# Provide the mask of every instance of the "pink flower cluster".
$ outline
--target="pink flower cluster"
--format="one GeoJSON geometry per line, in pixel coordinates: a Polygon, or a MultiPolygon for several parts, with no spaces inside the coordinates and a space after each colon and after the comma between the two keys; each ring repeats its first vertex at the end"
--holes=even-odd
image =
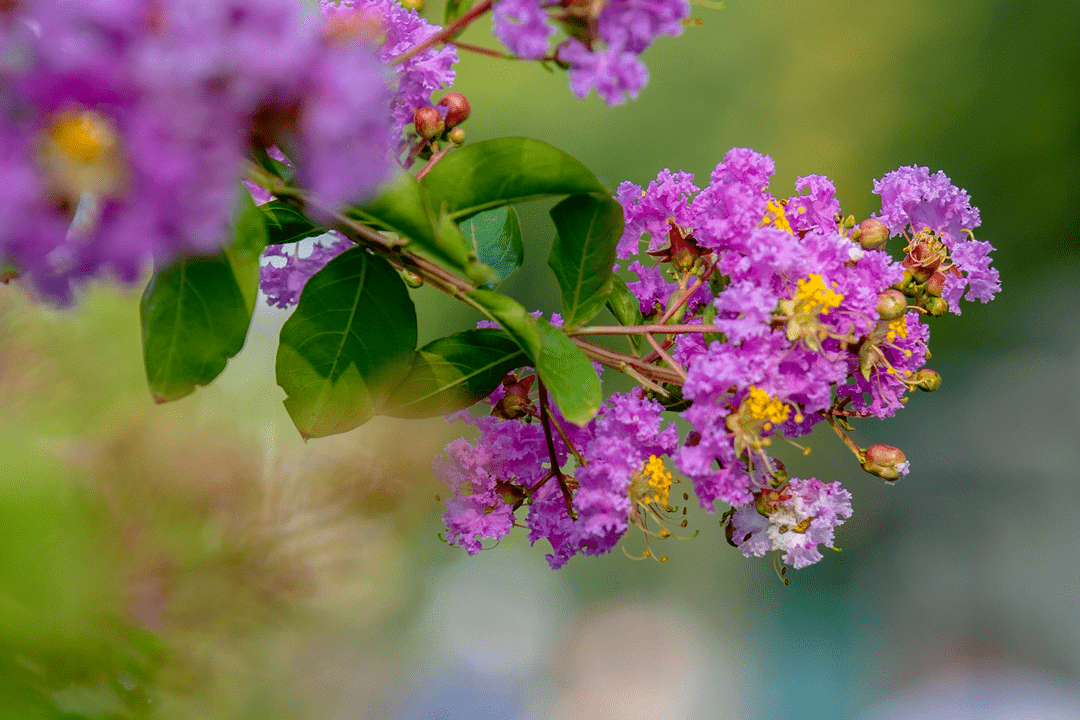
{"type": "MultiPolygon", "coordinates": [[[[682,372],[683,383],[653,383],[627,395],[615,395],[588,426],[554,437],[559,449],[555,474],[539,427],[499,413],[496,390],[494,416],[470,421],[482,429],[477,441],[455,440],[435,470],[453,488],[446,516],[450,541],[476,552],[482,538],[498,538],[510,530],[516,508],[529,506],[530,540],[550,539],[556,568],[574,554],[608,552],[633,524],[642,527],[647,537],[666,537],[674,506],[668,496],[673,480],[663,458],[692,483],[700,504],[711,513],[723,502],[730,538],[747,556],[776,551],[797,569],[820,559],[819,545],[832,546],[834,529],[851,515],[850,494],[838,484],[790,477],[768,451],[775,437],[798,438],[826,419],[839,431],[848,418],[890,416],[906,402],[909,390],[936,388],[925,365],[929,332],[923,318],[943,312],[942,293],[952,307],[961,287],[985,303],[998,290],[996,271],[989,270],[988,245],[970,235],[979,214],[942,173],[931,178],[925,168],[902,168],[874,184],[883,199],[882,219],[860,224],[842,219],[832,183],[822,176],[800,177],[793,197],[777,198],[769,191],[773,160],[750,149],[735,148],[717,166],[704,190],[694,185],[692,175],[664,170],[646,189],[625,181],[618,189],[626,224],[616,252],[639,278],[628,285],[638,300],[645,324],[678,323],[683,327],[645,360],[682,372]],[[665,405],[678,412],[691,429],[681,440],[662,418],[665,405]],[[903,262],[882,249],[889,233],[906,236],[903,262]]],[[[855,451],[865,470],[893,481],[909,468],[897,448],[855,451]]]]}
{"type": "Polygon", "coordinates": [[[569,37],[557,47],[555,58],[568,67],[571,88],[576,96],[583,98],[593,89],[610,105],[617,105],[635,97],[648,80],[648,71],[639,56],[660,35],[681,35],[684,20],[691,14],[688,0],[612,0],[601,4],[564,0],[498,0],[493,7],[494,34],[513,54],[526,59],[543,59],[549,53],[549,39],[562,27],[569,37]]]}
{"type": "Polygon", "coordinates": [[[245,159],[251,152],[278,146],[296,163],[298,181],[328,206],[339,206],[369,197],[390,174],[402,129],[420,98],[453,80],[454,48],[421,53],[395,73],[385,60],[435,31],[413,12],[387,0],[318,8],[298,0],[28,0],[0,7],[0,180],[10,191],[0,211],[0,261],[8,272],[27,276],[45,296],[67,303],[78,280],[104,275],[131,283],[150,260],[164,264],[181,255],[216,252],[228,239],[245,159]]]}

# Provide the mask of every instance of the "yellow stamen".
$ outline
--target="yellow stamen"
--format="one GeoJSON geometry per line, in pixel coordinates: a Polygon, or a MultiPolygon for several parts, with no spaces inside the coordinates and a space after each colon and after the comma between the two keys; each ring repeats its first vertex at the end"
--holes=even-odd
{"type": "Polygon", "coordinates": [[[83,111],[77,113],[69,112],[61,114],[49,130],[50,140],[73,160],[84,163],[91,163],[102,159],[116,144],[116,135],[107,119],[92,111],[83,111]]]}

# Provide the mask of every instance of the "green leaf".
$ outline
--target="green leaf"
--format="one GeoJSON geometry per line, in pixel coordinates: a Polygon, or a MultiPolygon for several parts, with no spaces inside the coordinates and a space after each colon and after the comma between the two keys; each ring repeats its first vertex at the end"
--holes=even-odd
{"type": "Polygon", "coordinates": [[[515,342],[502,331],[495,329],[473,329],[433,341],[419,350],[415,357],[411,371],[393,393],[383,409],[382,414],[406,418],[422,418],[446,414],[469,406],[489,395],[507,373],[530,362],[515,342]]]}
{"type": "Polygon", "coordinates": [[[444,13],[444,19],[443,26],[449,26],[461,16],[465,14],[474,5],[476,0],[448,0],[445,6],[444,13]]]}
{"type": "Polygon", "coordinates": [[[420,182],[436,213],[444,211],[457,220],[503,205],[541,197],[578,194],[611,195],[585,166],[569,155],[543,142],[526,138],[502,138],[466,145],[442,158],[420,182]]]}
{"type": "Polygon", "coordinates": [[[616,257],[616,244],[622,233],[624,223],[622,206],[612,198],[586,195],[574,195],[561,202],[550,211],[557,233],[548,257],[548,263],[559,282],[562,298],[562,315],[566,328],[576,327],[592,318],[604,305],[611,290],[612,267],[616,257]]]}
{"type": "Polygon", "coordinates": [[[249,193],[245,190],[241,193],[233,241],[225,250],[225,254],[247,306],[249,319],[254,310],[258,294],[260,265],[259,259],[269,240],[269,235],[263,212],[255,204],[249,193]]]}
{"type": "MultiPolygon", "coordinates": [[[[643,323],[643,318],[640,311],[640,304],[638,300],[632,293],[623,279],[614,273],[611,277],[611,291],[607,298],[606,306],[620,325],[639,325],[643,323]]],[[[640,353],[639,338],[634,335],[628,335],[627,337],[635,353],[640,353]]]]}
{"type": "Polygon", "coordinates": [[[258,207],[264,215],[266,228],[268,232],[267,245],[292,243],[310,237],[322,235],[329,230],[313,222],[297,208],[276,200],[273,200],[258,207]]]}
{"type": "Polygon", "coordinates": [[[380,195],[365,205],[351,208],[345,213],[351,218],[380,229],[393,232],[415,245],[414,249],[453,268],[462,269],[470,279],[480,282],[488,282],[492,276],[491,270],[478,264],[475,253],[459,230],[453,218],[433,211],[415,177],[407,173],[401,173],[392,183],[388,184],[380,195]]]}
{"type": "Polygon", "coordinates": [[[335,258],[309,280],[302,293],[297,308],[282,327],[277,358],[277,381],[288,396],[283,403],[304,439],[345,432],[358,426],[380,411],[387,397],[408,373],[417,338],[416,313],[403,280],[388,262],[355,246],[335,258]]]}
{"type": "Polygon", "coordinates": [[[140,309],[144,362],[151,393],[156,402],[172,401],[190,394],[198,386],[206,386],[223,371],[229,359],[242,350],[254,306],[248,301],[257,290],[258,259],[228,258],[224,254],[216,257],[187,258],[156,272],[143,293],[140,309]],[[238,279],[237,266],[241,268],[238,279]]]}
{"type": "Polygon", "coordinates": [[[467,294],[491,320],[498,322],[530,359],[535,361],[540,351],[541,343],[535,319],[525,309],[520,303],[505,295],[486,289],[478,289],[467,294]]]}
{"type": "Polygon", "coordinates": [[[496,282],[500,282],[521,266],[524,258],[523,238],[517,213],[512,206],[504,206],[475,215],[461,222],[460,229],[465,238],[472,246],[480,262],[492,268],[497,276],[496,282]]]}
{"type": "Polygon", "coordinates": [[[565,418],[576,425],[583,426],[593,418],[600,406],[602,399],[599,378],[589,359],[564,331],[551,325],[547,320],[541,318],[536,323],[541,341],[540,353],[536,360],[536,369],[549,394],[565,418]]]}

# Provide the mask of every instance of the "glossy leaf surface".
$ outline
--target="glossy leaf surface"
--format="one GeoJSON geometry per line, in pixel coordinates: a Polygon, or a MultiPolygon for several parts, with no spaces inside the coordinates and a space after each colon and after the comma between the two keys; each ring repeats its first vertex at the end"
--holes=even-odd
{"type": "Polygon", "coordinates": [[[407,418],[421,418],[446,414],[469,406],[489,395],[509,371],[530,363],[515,341],[499,329],[473,329],[435,340],[417,351],[411,370],[399,387],[393,392],[381,414],[407,418]]]}
{"type": "Polygon", "coordinates": [[[535,321],[541,341],[541,349],[536,361],[536,368],[552,399],[567,420],[582,427],[594,417],[602,401],[599,378],[591,362],[581,349],[560,329],[553,326],[544,318],[535,321]]]}
{"type": "Polygon", "coordinates": [[[561,202],[550,211],[557,233],[548,257],[548,262],[559,283],[562,299],[562,316],[566,327],[573,328],[591,319],[604,305],[611,290],[612,268],[616,258],[616,244],[623,231],[623,207],[612,198],[586,195],[574,195],[561,202]]]}
{"type": "Polygon", "coordinates": [[[179,399],[208,384],[224,370],[228,360],[242,350],[253,310],[247,299],[256,293],[258,261],[254,261],[254,286],[246,272],[248,285],[243,288],[229,259],[223,256],[184,259],[155,273],[145,290],[140,305],[144,366],[152,395],[158,403],[179,399]]]}
{"type": "Polygon", "coordinates": [[[500,138],[466,145],[441,159],[420,183],[436,213],[444,210],[453,218],[459,220],[489,209],[524,200],[552,196],[582,194],[610,195],[608,191],[587,168],[574,158],[544,142],[526,138],[500,138]]]}
{"type": "Polygon", "coordinates": [[[461,232],[472,246],[479,261],[493,269],[496,275],[496,283],[502,281],[522,265],[524,258],[524,247],[518,214],[511,205],[482,212],[459,223],[461,232]]]}
{"type": "Polygon", "coordinates": [[[380,411],[389,395],[408,373],[417,338],[416,313],[403,281],[389,263],[357,246],[333,259],[309,280],[292,315],[282,328],[277,359],[277,382],[289,396],[283,402],[299,432],[306,438],[342,433],[358,426],[380,411]]]}

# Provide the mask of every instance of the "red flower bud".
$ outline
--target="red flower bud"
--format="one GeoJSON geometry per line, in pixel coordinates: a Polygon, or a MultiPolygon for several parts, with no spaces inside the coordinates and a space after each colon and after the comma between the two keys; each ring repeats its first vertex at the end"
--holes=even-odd
{"type": "Polygon", "coordinates": [[[925,291],[930,295],[940,297],[946,279],[946,275],[939,271],[935,271],[926,282],[925,291]]]}
{"type": "Polygon", "coordinates": [[[456,92],[450,92],[439,101],[438,105],[447,107],[445,122],[447,128],[453,128],[463,122],[469,117],[471,109],[469,101],[463,94],[456,92]]]}
{"type": "Polygon", "coordinates": [[[862,467],[865,471],[889,481],[893,481],[908,473],[909,465],[903,451],[896,447],[880,444],[873,444],[864,451],[864,459],[862,467]]]}
{"type": "Polygon", "coordinates": [[[414,114],[414,124],[417,134],[424,139],[430,140],[442,135],[445,129],[445,124],[439,111],[432,106],[418,108],[414,114]]]}

